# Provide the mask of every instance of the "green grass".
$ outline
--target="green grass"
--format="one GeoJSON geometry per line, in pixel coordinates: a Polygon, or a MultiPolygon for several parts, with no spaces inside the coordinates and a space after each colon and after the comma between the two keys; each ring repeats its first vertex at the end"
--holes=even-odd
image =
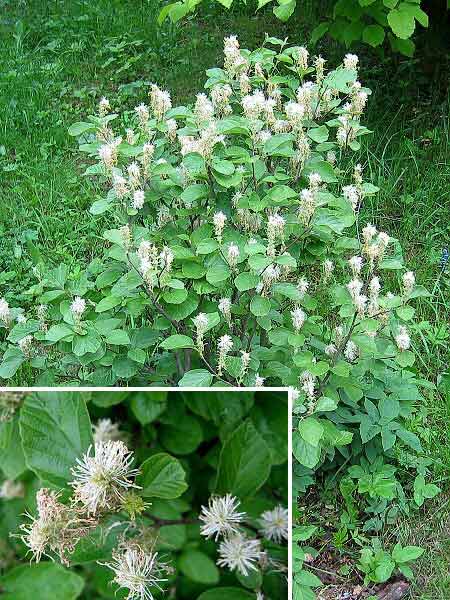
{"type": "MultiPolygon", "coordinates": [[[[260,44],[266,31],[300,44],[307,42],[309,32],[316,23],[315,12],[322,4],[304,3],[299,17],[285,25],[274,19],[269,10],[256,16],[249,12],[204,8],[199,16],[176,26],[156,27],[157,0],[0,1],[0,295],[17,304],[27,303],[26,289],[32,284],[31,268],[39,259],[56,264],[64,261],[74,268],[96,256],[96,240],[105,227],[105,219],[88,214],[94,190],[80,175],[83,166],[74,141],[67,134],[68,125],[89,113],[102,95],[109,97],[115,108],[132,107],[144,99],[148,82],[156,81],[171,90],[175,102],[190,102],[203,83],[205,69],[220,62],[223,35],[237,33],[243,46],[260,44]]],[[[380,194],[363,207],[363,216],[399,239],[418,280],[432,292],[432,296],[419,302],[412,336],[418,357],[416,366],[423,378],[440,385],[438,390],[428,390],[422,421],[416,425],[428,439],[428,451],[434,458],[434,479],[445,488],[450,464],[450,387],[449,362],[450,267],[442,273],[439,263],[443,248],[450,245],[450,212],[448,194],[450,179],[449,99],[445,88],[449,70],[444,51],[435,48],[428,38],[419,41],[419,59],[388,58],[362,50],[362,80],[375,91],[369,101],[368,126],[374,131],[360,155],[367,177],[381,188],[380,194]]],[[[435,577],[421,577],[420,600],[438,600],[448,597],[448,573],[444,566],[450,552],[444,535],[440,550],[434,550],[435,577]],[[444,596],[435,595],[442,588],[444,596]]],[[[330,62],[338,62],[346,50],[328,44],[321,49],[330,62]]],[[[439,523],[430,521],[438,539],[439,523]]],[[[408,537],[409,521],[401,531],[408,537]]]]}

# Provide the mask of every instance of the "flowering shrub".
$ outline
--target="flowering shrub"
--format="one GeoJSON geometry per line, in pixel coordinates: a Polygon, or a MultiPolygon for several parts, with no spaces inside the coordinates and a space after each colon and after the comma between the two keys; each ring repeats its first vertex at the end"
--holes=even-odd
{"type": "Polygon", "coordinates": [[[1,300],[0,317],[6,348],[0,368],[0,378],[11,379],[19,367],[33,370],[37,381],[86,383],[104,385],[129,382],[189,386],[230,385],[259,386],[264,385],[291,386],[301,398],[306,414],[335,410],[343,392],[357,402],[373,396],[373,386],[391,394],[393,381],[408,380],[412,375],[401,371],[415,361],[405,323],[413,317],[412,299],[426,293],[404,267],[399,243],[372,225],[360,223],[360,210],[365,198],[378,190],[365,180],[361,165],[351,166],[348,154],[359,149],[361,137],[370,132],[360,121],[370,93],[358,80],[358,57],[349,53],[337,68],[329,71],[322,56],[311,58],[305,47],[287,47],[280,39],[268,38],[266,46],[253,51],[241,50],[235,36],[225,39],[224,66],[207,71],[206,93],[198,94],[193,107],[173,107],[169,93],[152,84],[148,102],[123,115],[124,135],[111,129],[117,116],[103,97],[97,115],[70,127],[70,133],[80,139],[80,150],[95,161],[84,173],[98,180],[98,196],[90,208],[93,215],[108,213],[112,227],[103,234],[106,245],[86,268],[70,272],[64,264],[52,269],[36,268],[37,283],[26,294],[37,302],[28,312],[1,300]]]}
{"type": "Polygon", "coordinates": [[[210,600],[279,600],[286,597],[288,517],[287,504],[287,393],[153,393],[112,391],[92,394],[59,392],[1,396],[0,463],[5,480],[0,483],[0,587],[5,598],[51,600],[73,600],[83,594],[83,598],[123,598],[139,600],[166,598],[210,600]]]}

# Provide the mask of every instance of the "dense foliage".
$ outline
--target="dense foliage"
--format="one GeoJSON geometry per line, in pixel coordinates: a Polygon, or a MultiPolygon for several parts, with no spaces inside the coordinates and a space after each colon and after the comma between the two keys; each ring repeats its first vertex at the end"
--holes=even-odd
{"type": "Polygon", "coordinates": [[[1,394],[0,451],[0,589],[4,600],[23,600],[31,598],[63,600],[113,598],[148,600],[163,598],[214,600],[286,599],[287,540],[287,443],[288,427],[287,394],[264,392],[195,393],[139,392],[110,391],[91,393],[60,392],[24,394],[9,392],[1,394]]]}
{"type": "MultiPolygon", "coordinates": [[[[326,34],[348,47],[357,42],[363,42],[373,47],[380,47],[387,39],[392,50],[408,56],[414,56],[415,44],[411,38],[416,30],[416,22],[424,27],[428,27],[429,20],[426,12],[421,8],[422,0],[337,0],[332,6],[329,17],[318,24],[311,33],[311,43],[315,43],[326,34]]],[[[203,0],[181,0],[167,4],[161,11],[159,17],[160,23],[167,18],[175,23],[197,8],[203,0]]],[[[297,0],[258,0],[257,6],[258,10],[269,4],[274,4],[273,12],[276,17],[283,21],[293,18],[297,5],[297,0]]],[[[215,0],[220,4],[228,9],[233,5],[233,0],[215,0]]]]}
{"type": "Polygon", "coordinates": [[[123,116],[124,135],[118,135],[110,128],[116,118],[107,99],[100,101],[99,114],[71,126],[70,133],[80,139],[80,150],[97,160],[84,174],[99,179],[99,196],[90,208],[93,214],[110,212],[112,228],[103,233],[108,246],[87,267],[71,272],[63,265],[47,270],[40,263],[34,271],[38,281],[26,294],[36,302],[28,313],[1,301],[1,327],[9,344],[0,367],[0,377],[10,379],[20,367],[33,370],[38,381],[89,383],[104,385],[132,382],[204,387],[214,384],[289,386],[306,390],[308,413],[335,410],[339,388],[355,385],[360,400],[371,379],[381,380],[388,391],[391,377],[410,378],[400,370],[414,363],[405,323],[415,315],[411,300],[426,293],[404,269],[400,245],[385,233],[359,223],[359,211],[366,197],[377,193],[377,188],[364,180],[362,167],[349,165],[347,154],[360,148],[360,137],[370,132],[360,121],[370,92],[358,80],[358,57],[347,54],[342,65],[328,72],[321,56],[311,60],[304,47],[288,47],[276,38],[267,38],[267,45],[255,51],[240,50],[236,37],[226,38],[224,68],[209,69],[206,87],[211,95],[198,94],[194,107],[172,107],[170,95],[153,84],[150,90],[150,108],[143,104],[123,116]]]}

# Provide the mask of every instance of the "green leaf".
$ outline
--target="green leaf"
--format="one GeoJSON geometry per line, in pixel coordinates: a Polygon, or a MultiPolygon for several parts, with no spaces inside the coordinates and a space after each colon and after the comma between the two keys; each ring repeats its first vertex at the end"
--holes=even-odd
{"type": "Polygon", "coordinates": [[[70,136],[77,137],[82,135],[88,132],[95,132],[95,126],[93,123],[81,122],[76,122],[71,125],[68,129],[68,133],[70,136]]]}
{"type": "Polygon", "coordinates": [[[15,479],[23,473],[27,468],[20,438],[19,431],[19,422],[17,417],[5,422],[0,422],[0,469],[8,479],[15,479]]]}
{"type": "Polygon", "coordinates": [[[242,272],[235,278],[234,282],[237,289],[242,292],[247,290],[256,288],[259,282],[259,276],[253,273],[249,272],[242,272]]]}
{"type": "Polygon", "coordinates": [[[300,464],[312,469],[319,463],[321,455],[321,449],[319,445],[312,445],[305,441],[298,431],[294,431],[292,435],[292,440],[293,454],[300,464]]]}
{"type": "Polygon", "coordinates": [[[305,541],[309,540],[314,534],[317,530],[317,526],[312,525],[306,526],[296,525],[293,530],[292,537],[294,542],[305,541]]]}
{"type": "Polygon", "coordinates": [[[209,254],[213,252],[218,249],[218,245],[217,241],[211,238],[207,238],[209,239],[204,239],[199,242],[196,247],[196,253],[199,255],[204,255],[209,254]]]}
{"type": "Polygon", "coordinates": [[[177,384],[181,387],[209,387],[212,382],[213,377],[211,373],[205,369],[195,369],[185,373],[181,379],[177,384]]]}
{"type": "Polygon", "coordinates": [[[397,353],[395,361],[402,367],[405,368],[413,365],[415,361],[415,355],[413,352],[409,351],[401,351],[397,353]]]}
{"type": "Polygon", "coordinates": [[[98,215],[103,214],[110,209],[114,201],[113,197],[107,197],[105,198],[101,198],[95,201],[90,207],[89,212],[94,215],[98,215]]]}
{"type": "Polygon", "coordinates": [[[133,394],[130,401],[130,405],[133,412],[140,424],[144,426],[149,424],[162,414],[166,410],[167,404],[167,392],[163,391],[157,391],[153,392],[138,392],[133,394]]]}
{"type": "Polygon", "coordinates": [[[164,301],[165,302],[171,304],[181,304],[187,299],[188,295],[188,290],[184,289],[174,289],[164,292],[162,296],[164,301]]]}
{"type": "Polygon", "coordinates": [[[167,338],[161,343],[161,347],[167,350],[171,350],[185,348],[194,348],[195,346],[194,342],[192,338],[185,335],[175,334],[167,338]]]}
{"type": "Polygon", "coordinates": [[[265,441],[255,428],[251,421],[245,421],[232,433],[223,445],[220,455],[217,478],[216,492],[220,494],[231,493],[241,498],[245,498],[254,495],[265,482],[269,476],[271,466],[270,451],[265,441]]]}
{"type": "Polygon", "coordinates": [[[24,453],[28,467],[35,472],[38,477],[47,482],[59,487],[65,487],[72,478],[71,469],[76,463],[76,459],[82,457],[92,443],[91,424],[83,395],[79,393],[44,392],[27,396],[22,407],[20,417],[20,431],[24,453]]]}
{"type": "Polygon", "coordinates": [[[381,45],[383,42],[385,37],[385,33],[384,29],[379,25],[375,24],[366,26],[363,32],[363,41],[368,44],[374,47],[381,45]]]}
{"type": "Polygon", "coordinates": [[[277,18],[284,22],[288,20],[294,12],[296,5],[296,0],[278,0],[279,6],[274,8],[273,12],[277,18]]]}
{"type": "Polygon", "coordinates": [[[124,330],[117,329],[110,332],[106,337],[106,343],[114,345],[130,345],[130,339],[128,333],[124,330]]]}
{"type": "Polygon", "coordinates": [[[75,335],[72,342],[72,350],[75,355],[81,357],[88,353],[95,353],[100,348],[101,344],[101,340],[95,331],[91,330],[87,334],[83,335],[75,335]]]}
{"type": "Polygon", "coordinates": [[[172,424],[162,426],[160,430],[160,440],[165,449],[175,454],[182,455],[190,454],[196,450],[203,440],[203,431],[201,426],[196,417],[184,414],[183,418],[172,424]]]}
{"type": "Polygon", "coordinates": [[[214,264],[209,267],[206,273],[206,279],[210,284],[215,285],[224,281],[230,277],[231,273],[229,266],[221,259],[218,259],[214,264]]]}
{"type": "Polygon", "coordinates": [[[318,143],[322,143],[328,140],[329,133],[328,128],[326,125],[322,125],[322,126],[314,128],[308,130],[308,136],[314,141],[318,143]]]}
{"type": "Polygon", "coordinates": [[[254,296],[251,301],[250,306],[250,310],[253,315],[260,317],[268,315],[271,307],[271,303],[269,299],[261,296],[254,296]]]}
{"type": "Polygon", "coordinates": [[[110,310],[115,307],[121,304],[123,298],[118,296],[109,295],[105,297],[97,304],[95,308],[95,312],[100,313],[110,310]]]}
{"type": "Polygon", "coordinates": [[[312,31],[310,36],[311,42],[314,45],[326,34],[329,28],[329,24],[327,22],[323,22],[316,26],[312,31]]]}
{"type": "MultiPolygon", "coordinates": [[[[405,10],[399,9],[394,9],[389,12],[387,18],[392,31],[396,36],[402,39],[409,39],[414,32],[415,24],[414,15],[409,11],[405,10]]],[[[399,7],[403,7],[406,3],[402,3],[399,7]]]]}
{"type": "Polygon", "coordinates": [[[51,342],[56,343],[63,339],[74,335],[73,331],[67,324],[61,323],[62,324],[57,324],[50,327],[45,336],[46,340],[51,342]]]}
{"type": "Polygon", "coordinates": [[[318,401],[316,405],[315,410],[317,412],[326,412],[333,411],[337,408],[338,404],[338,401],[334,399],[327,397],[322,396],[318,401]]]}
{"type": "Polygon", "coordinates": [[[181,572],[193,581],[209,586],[217,584],[220,578],[220,573],[213,560],[207,555],[197,550],[187,550],[181,554],[178,560],[178,566],[181,572]]]}
{"type": "Polygon", "coordinates": [[[185,480],[185,472],[179,461],[175,458],[166,453],[159,453],[152,456],[143,462],[140,468],[140,474],[136,480],[138,485],[142,486],[141,494],[145,497],[153,497],[165,499],[167,500],[177,498],[185,492],[188,486],[185,480]]]}
{"type": "Polygon", "coordinates": [[[19,323],[14,326],[11,330],[7,338],[11,343],[16,343],[28,335],[34,333],[40,329],[40,322],[35,320],[30,320],[24,323],[19,323]]]}
{"type": "Polygon", "coordinates": [[[298,430],[302,438],[309,444],[313,446],[318,446],[323,435],[324,431],[323,425],[318,420],[313,417],[308,417],[305,419],[301,420],[298,426],[298,430]]]}
{"type": "Polygon", "coordinates": [[[44,562],[37,564],[27,564],[16,567],[0,578],[0,587],[2,591],[2,600],[29,600],[33,598],[44,600],[74,600],[80,596],[84,586],[84,581],[82,577],[54,562],[44,562]]]}
{"type": "Polygon", "coordinates": [[[398,542],[394,547],[392,553],[392,557],[396,563],[406,563],[417,559],[424,553],[425,549],[417,546],[408,546],[402,547],[398,542]]]}
{"type": "Polygon", "coordinates": [[[25,356],[20,349],[13,347],[9,347],[6,351],[3,356],[2,361],[0,365],[0,378],[5,379],[9,379],[13,377],[19,368],[25,360],[25,356]]]}
{"type": "Polygon", "coordinates": [[[427,484],[423,475],[419,474],[416,478],[414,482],[414,501],[419,507],[423,505],[425,499],[430,499],[434,497],[441,492],[440,488],[434,484],[427,484]]]}

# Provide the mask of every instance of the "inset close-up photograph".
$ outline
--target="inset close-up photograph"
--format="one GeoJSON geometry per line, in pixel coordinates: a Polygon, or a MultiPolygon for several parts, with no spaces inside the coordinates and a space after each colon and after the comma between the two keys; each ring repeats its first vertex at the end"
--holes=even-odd
{"type": "Polygon", "coordinates": [[[122,598],[130,600],[182,599],[191,600],[287,600],[289,509],[288,476],[288,400],[286,392],[160,392],[111,390],[100,392],[64,392],[0,393],[0,596],[6,600],[96,600],[122,598]]]}
{"type": "Polygon", "coordinates": [[[450,3],[444,0],[0,0],[0,546],[0,594],[9,600],[125,598],[131,600],[450,600],[450,3]]]}

